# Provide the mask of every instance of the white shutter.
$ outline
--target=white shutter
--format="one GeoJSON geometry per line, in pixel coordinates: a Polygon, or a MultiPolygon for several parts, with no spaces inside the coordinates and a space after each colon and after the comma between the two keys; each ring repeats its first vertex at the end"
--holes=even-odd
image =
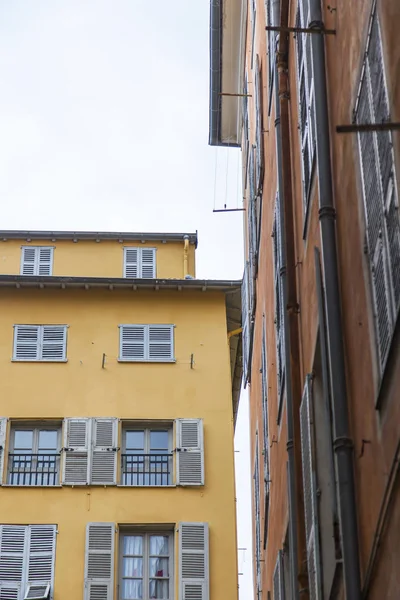
{"type": "Polygon", "coordinates": [[[91,466],[91,483],[95,484],[112,485],[116,483],[117,455],[117,437],[118,419],[112,418],[97,418],[93,420],[93,446],[91,466]]]}
{"type": "Polygon", "coordinates": [[[316,480],[313,435],[313,413],[311,383],[310,376],[307,376],[300,409],[300,424],[304,501],[305,521],[309,587],[309,596],[310,600],[319,600],[322,598],[321,589],[321,583],[318,529],[317,487],[316,480]]]}
{"type": "Polygon", "coordinates": [[[273,580],[273,600],[285,600],[284,579],[283,563],[282,552],[280,549],[278,553],[274,571],[273,580]]]}
{"type": "Polygon", "coordinates": [[[141,248],[141,278],[155,278],[156,276],[155,262],[156,252],[154,248],[141,248]]]}
{"type": "Polygon", "coordinates": [[[208,523],[179,523],[179,600],[209,600],[209,565],[208,523]]]}
{"type": "Polygon", "coordinates": [[[14,325],[14,339],[13,360],[34,361],[39,359],[39,345],[40,340],[39,331],[39,326],[35,325],[14,325]]]}
{"type": "Polygon", "coordinates": [[[204,454],[203,431],[203,423],[202,419],[178,419],[176,422],[176,438],[177,443],[176,454],[177,485],[192,486],[204,485],[204,454]]]}
{"type": "Polygon", "coordinates": [[[64,449],[63,474],[63,484],[70,485],[83,485],[88,483],[90,461],[89,450],[90,444],[91,424],[90,419],[84,418],[69,418],[64,420],[64,449]]]}
{"type": "Polygon", "coordinates": [[[114,549],[115,527],[114,523],[88,523],[86,534],[85,563],[85,592],[84,596],[85,600],[112,600],[114,596],[113,591],[114,559],[114,549]]]}
{"type": "Polygon", "coordinates": [[[27,580],[27,588],[24,597],[26,600],[33,599],[47,598],[52,587],[54,576],[55,547],[56,539],[56,525],[30,525],[28,533],[28,557],[27,580]]]}
{"type": "Polygon", "coordinates": [[[139,278],[139,248],[124,248],[124,277],[129,278],[139,278]]]}
{"type": "Polygon", "coordinates": [[[160,362],[172,361],[174,357],[173,340],[173,325],[148,325],[148,355],[147,357],[149,361],[160,362]]]}
{"type": "Polygon", "coordinates": [[[36,249],[37,251],[37,275],[42,276],[48,276],[52,275],[53,252],[53,248],[49,247],[40,247],[36,249]]]}
{"type": "Polygon", "coordinates": [[[145,360],[145,325],[120,325],[120,351],[119,360],[134,361],[141,361],[145,360]]]}
{"type": "Polygon", "coordinates": [[[0,596],[1,600],[20,600],[24,573],[24,557],[27,528],[23,526],[3,525],[0,528],[0,596]]]}
{"type": "Polygon", "coordinates": [[[22,247],[21,266],[21,274],[24,275],[32,276],[36,274],[36,267],[37,247],[22,247]]]}
{"type": "MultiPolygon", "coordinates": [[[[6,440],[7,422],[7,418],[3,417],[0,417],[0,485],[2,484],[3,476],[4,464],[5,448],[6,440]]],[[[1,595],[0,599],[1,600],[1,595]]]]}
{"type": "Polygon", "coordinates": [[[67,326],[54,326],[46,325],[41,328],[41,348],[40,359],[47,361],[61,361],[66,359],[66,338],[67,326]]]}

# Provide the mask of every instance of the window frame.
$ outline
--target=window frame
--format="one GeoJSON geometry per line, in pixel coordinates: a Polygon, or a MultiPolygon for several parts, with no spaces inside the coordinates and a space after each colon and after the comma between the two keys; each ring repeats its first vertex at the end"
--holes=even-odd
{"type": "Polygon", "coordinates": [[[154,323],[146,324],[131,323],[133,324],[122,324],[118,325],[119,329],[119,351],[118,362],[133,363],[176,363],[175,352],[175,337],[174,333],[175,325],[162,323],[158,324],[154,323]],[[149,334],[151,326],[170,330],[171,353],[171,357],[164,359],[150,358],[149,354],[150,348],[149,334]],[[125,327],[128,328],[138,328],[136,329],[144,328],[143,357],[137,358],[123,358],[123,331],[125,327]]]}
{"type": "Polygon", "coordinates": [[[127,264],[127,251],[132,249],[136,249],[138,253],[138,262],[137,260],[138,275],[137,279],[153,279],[157,278],[157,247],[139,246],[123,246],[123,278],[128,279],[133,279],[127,276],[126,272],[127,264]],[[153,277],[143,277],[143,271],[142,258],[143,250],[151,250],[153,253],[153,277]]]}
{"type": "Polygon", "coordinates": [[[20,324],[13,324],[13,345],[12,362],[28,362],[59,363],[63,363],[68,361],[67,356],[67,343],[68,341],[67,336],[69,325],[63,324],[20,324]],[[63,328],[63,358],[43,358],[43,344],[44,346],[43,338],[46,328],[63,328]],[[18,328],[35,329],[37,330],[37,344],[28,344],[37,348],[37,358],[18,358],[17,355],[18,328]]]}
{"type": "Polygon", "coordinates": [[[123,580],[123,565],[124,555],[123,551],[124,537],[129,536],[143,536],[143,552],[142,556],[143,562],[143,577],[138,579],[142,579],[143,583],[143,600],[150,600],[149,595],[149,586],[150,582],[149,571],[150,554],[149,551],[150,545],[149,541],[151,536],[164,536],[169,538],[168,543],[169,575],[169,600],[174,600],[175,596],[174,575],[176,563],[175,548],[175,534],[172,528],[155,527],[150,529],[145,527],[132,525],[130,526],[124,526],[120,531],[118,543],[118,600],[122,599],[123,588],[122,584],[123,580]]]}
{"type": "Polygon", "coordinates": [[[261,491],[260,490],[260,471],[259,448],[259,440],[258,431],[256,431],[255,445],[254,478],[254,495],[255,535],[254,543],[255,545],[255,556],[256,578],[257,599],[261,599],[262,589],[261,564],[261,521],[260,498],[261,491]]]}
{"type": "Polygon", "coordinates": [[[46,277],[53,276],[54,258],[54,253],[55,247],[46,245],[47,246],[39,246],[23,245],[21,247],[20,270],[20,274],[28,277],[37,276],[41,276],[46,277]],[[23,270],[25,261],[24,260],[24,253],[25,249],[35,249],[34,272],[31,274],[24,274],[23,270]],[[40,267],[40,259],[39,261],[40,254],[40,250],[50,250],[51,259],[50,260],[50,272],[47,276],[39,273],[40,267]]]}

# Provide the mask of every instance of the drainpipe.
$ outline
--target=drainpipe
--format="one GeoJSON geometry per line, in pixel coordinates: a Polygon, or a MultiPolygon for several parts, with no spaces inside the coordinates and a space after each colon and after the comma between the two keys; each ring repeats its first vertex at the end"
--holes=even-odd
{"type": "Polygon", "coordinates": [[[189,236],[185,234],[184,239],[184,249],[183,266],[184,278],[187,278],[188,274],[188,261],[189,241],[189,236]]]}
{"type": "MultiPolygon", "coordinates": [[[[312,58],[312,65],[314,81],[317,172],[319,192],[319,212],[324,280],[326,292],[325,296],[332,406],[334,429],[334,449],[336,461],[338,500],[344,571],[345,595],[348,600],[360,600],[361,592],[357,522],[353,457],[353,445],[350,435],[346,386],[342,323],[340,306],[339,280],[336,242],[335,211],[333,200],[333,188],[330,157],[330,146],[327,89],[326,84],[324,35],[311,34],[312,58]]],[[[323,28],[320,0],[310,0],[310,27],[323,28]]]]}
{"type": "MultiPolygon", "coordinates": [[[[305,550],[304,509],[300,485],[301,481],[301,457],[300,448],[295,443],[295,439],[300,440],[299,408],[302,395],[301,390],[299,363],[299,341],[297,292],[295,266],[294,230],[289,125],[289,116],[288,71],[287,60],[288,42],[287,35],[281,34],[277,39],[278,52],[274,75],[275,79],[275,118],[278,196],[280,207],[281,271],[280,275],[285,309],[284,314],[285,387],[286,393],[288,473],[289,531],[289,547],[291,594],[291,599],[299,600],[299,587],[303,590],[307,588],[306,560],[299,559],[299,547],[305,550]]],[[[273,24],[287,26],[287,7],[285,11],[286,0],[282,0],[281,15],[279,9],[279,2],[273,2],[273,24]]]]}

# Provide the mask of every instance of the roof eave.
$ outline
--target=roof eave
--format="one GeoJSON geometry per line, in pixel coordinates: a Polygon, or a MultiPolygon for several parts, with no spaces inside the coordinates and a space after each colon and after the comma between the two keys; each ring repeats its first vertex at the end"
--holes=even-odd
{"type": "Polygon", "coordinates": [[[0,230],[0,240],[6,241],[10,239],[33,240],[49,239],[50,240],[70,240],[74,241],[83,240],[90,240],[99,241],[103,240],[130,241],[135,241],[146,242],[150,241],[173,242],[181,242],[188,237],[190,243],[197,247],[198,239],[197,232],[193,233],[179,233],[137,232],[112,232],[80,231],[39,231],[17,230],[0,230]]]}

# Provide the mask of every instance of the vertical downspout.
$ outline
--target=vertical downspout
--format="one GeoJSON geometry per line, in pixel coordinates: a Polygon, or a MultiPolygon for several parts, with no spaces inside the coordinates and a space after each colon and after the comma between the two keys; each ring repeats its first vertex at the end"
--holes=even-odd
{"type": "Polygon", "coordinates": [[[183,265],[183,269],[184,273],[183,274],[184,278],[187,278],[188,274],[188,261],[189,241],[189,236],[185,234],[184,239],[184,250],[183,265]]]}
{"type": "MultiPolygon", "coordinates": [[[[359,600],[361,596],[358,537],[353,458],[353,445],[350,435],[346,386],[343,340],[336,241],[335,215],[330,155],[330,145],[328,107],[325,66],[325,48],[323,35],[311,34],[312,66],[314,81],[315,105],[316,149],[319,196],[319,212],[323,267],[326,294],[325,295],[330,374],[334,428],[334,448],[336,460],[338,499],[344,570],[345,596],[348,600],[359,600]]],[[[310,0],[310,27],[323,28],[320,0],[310,0]]]]}
{"type": "MultiPolygon", "coordinates": [[[[288,469],[289,535],[289,548],[291,591],[291,599],[299,600],[299,588],[307,588],[306,574],[302,577],[303,565],[299,557],[298,548],[305,545],[304,514],[302,507],[302,496],[299,492],[296,474],[301,470],[301,462],[296,463],[295,432],[295,405],[298,415],[301,396],[299,370],[298,308],[295,269],[295,260],[291,169],[288,106],[287,44],[284,40],[285,34],[276,37],[278,51],[274,74],[275,80],[275,119],[278,199],[280,206],[281,273],[280,273],[284,306],[284,334],[287,434],[288,469]]],[[[287,16],[285,21],[285,0],[282,3],[282,13],[280,13],[280,1],[275,1],[272,6],[274,26],[287,25],[287,16]]],[[[299,450],[296,459],[300,458],[299,450]]]]}

